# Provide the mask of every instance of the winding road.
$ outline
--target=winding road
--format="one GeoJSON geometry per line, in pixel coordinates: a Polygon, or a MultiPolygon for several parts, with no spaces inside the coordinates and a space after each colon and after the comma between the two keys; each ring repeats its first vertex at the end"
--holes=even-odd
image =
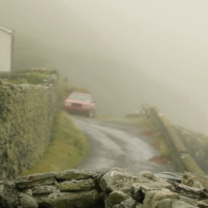
{"type": "Polygon", "coordinates": [[[77,127],[82,130],[88,141],[90,146],[90,150],[86,160],[81,163],[79,167],[85,169],[113,168],[114,167],[125,168],[133,172],[139,172],[144,170],[148,170],[154,173],[165,171],[174,171],[170,163],[161,165],[155,163],[150,161],[151,158],[159,154],[152,146],[148,143],[149,139],[142,135],[140,131],[138,126],[134,124],[123,123],[104,121],[95,119],[91,119],[79,116],[72,116],[72,118],[77,127]]]}

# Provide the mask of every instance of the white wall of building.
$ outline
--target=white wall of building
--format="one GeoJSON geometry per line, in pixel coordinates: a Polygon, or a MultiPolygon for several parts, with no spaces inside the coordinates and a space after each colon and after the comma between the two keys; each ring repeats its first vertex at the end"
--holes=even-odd
{"type": "Polygon", "coordinates": [[[11,71],[11,62],[12,46],[12,40],[13,34],[11,32],[5,31],[0,28],[0,71],[11,71]]]}

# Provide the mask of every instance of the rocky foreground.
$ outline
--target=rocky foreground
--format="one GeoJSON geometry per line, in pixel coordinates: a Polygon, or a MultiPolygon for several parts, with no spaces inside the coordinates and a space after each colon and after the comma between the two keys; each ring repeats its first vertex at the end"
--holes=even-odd
{"type": "Polygon", "coordinates": [[[199,177],[189,173],[180,174],[167,172],[153,175],[151,172],[145,171],[138,174],[134,174],[122,169],[114,168],[116,169],[102,170],[87,170],[73,169],[57,173],[51,172],[31,175],[19,178],[13,181],[0,181],[0,208],[87,208],[104,208],[177,208],[190,208],[199,207],[204,208],[208,207],[208,180],[207,176],[199,177]]]}

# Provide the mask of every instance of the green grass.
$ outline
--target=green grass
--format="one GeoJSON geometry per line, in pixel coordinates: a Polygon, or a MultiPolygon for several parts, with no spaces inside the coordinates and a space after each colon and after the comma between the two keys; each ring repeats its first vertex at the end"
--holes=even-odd
{"type": "Polygon", "coordinates": [[[155,126],[151,120],[145,117],[139,117],[137,121],[143,132],[146,135],[152,139],[153,146],[154,146],[159,150],[161,158],[162,157],[168,159],[170,159],[170,153],[168,148],[164,140],[164,139],[159,131],[155,126]]]}
{"type": "Polygon", "coordinates": [[[170,152],[166,144],[162,138],[160,141],[160,156],[167,159],[170,159],[170,152]]]}
{"type": "Polygon", "coordinates": [[[73,168],[77,166],[85,157],[88,151],[88,145],[87,141],[80,130],[75,126],[69,116],[66,112],[60,110],[56,114],[54,121],[54,126],[52,132],[52,138],[48,148],[43,156],[32,168],[28,170],[23,172],[22,175],[52,171],[60,171],[73,168]]]}

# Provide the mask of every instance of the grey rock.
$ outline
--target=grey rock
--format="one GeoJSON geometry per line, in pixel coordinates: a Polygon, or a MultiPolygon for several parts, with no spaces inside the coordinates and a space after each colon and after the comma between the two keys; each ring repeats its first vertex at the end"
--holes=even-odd
{"type": "Polygon", "coordinates": [[[184,201],[182,202],[195,206],[197,206],[197,202],[196,197],[192,197],[194,196],[190,197],[180,195],[180,201],[184,201]]]}
{"type": "Polygon", "coordinates": [[[39,205],[43,203],[43,200],[41,199],[46,198],[50,195],[46,194],[42,194],[40,195],[34,195],[33,197],[39,205]]]}
{"type": "Polygon", "coordinates": [[[206,200],[197,202],[198,207],[204,208],[208,208],[208,204],[207,200],[205,201],[206,200]]]}
{"type": "Polygon", "coordinates": [[[78,169],[72,169],[64,171],[63,171],[58,174],[57,174],[56,178],[59,180],[76,180],[87,179],[92,178],[92,171],[86,171],[78,169]]]}
{"type": "Polygon", "coordinates": [[[163,208],[165,207],[170,208],[168,207],[173,208],[173,206],[172,206],[174,201],[176,200],[168,199],[164,199],[160,201],[157,203],[157,208],[163,208]]]}
{"type": "Polygon", "coordinates": [[[164,182],[160,181],[162,182],[157,182],[141,183],[137,183],[133,184],[130,191],[131,191],[132,198],[136,200],[138,202],[143,202],[145,194],[147,191],[156,190],[162,190],[164,188],[171,190],[173,190],[173,189],[172,185],[167,182],[163,181],[164,182]]]}
{"type": "MultiPolygon", "coordinates": [[[[189,204],[182,201],[176,200],[174,200],[172,204],[172,208],[196,208],[199,206],[194,206],[189,204]]],[[[164,207],[159,207],[162,208],[164,207]]]]}
{"type": "Polygon", "coordinates": [[[123,192],[119,190],[117,190],[112,192],[111,192],[108,197],[109,199],[110,204],[113,205],[119,204],[123,201],[127,200],[127,199],[131,197],[126,193],[123,192]]]}
{"type": "Polygon", "coordinates": [[[63,208],[76,208],[74,207],[81,208],[89,208],[94,207],[100,198],[100,197],[97,191],[96,190],[92,190],[90,191],[81,192],[69,193],[60,193],[60,195],[55,197],[53,196],[55,195],[51,195],[47,198],[42,197],[42,202],[39,204],[46,207],[63,208]]]}
{"type": "Polygon", "coordinates": [[[206,180],[203,178],[198,177],[192,174],[187,172],[187,173],[184,174],[182,178],[182,184],[195,188],[202,189],[206,188],[207,190],[208,188],[208,182],[207,178],[206,180]]]}
{"type": "Polygon", "coordinates": [[[84,190],[82,191],[87,190],[91,190],[95,187],[95,183],[94,183],[93,179],[88,179],[86,180],[76,180],[68,181],[60,183],[57,184],[57,188],[61,190],[62,191],[73,191],[84,190]]]}
{"type": "Polygon", "coordinates": [[[136,201],[131,198],[126,200],[122,202],[121,201],[121,205],[124,207],[122,208],[135,208],[136,204],[137,204],[136,201]]]}
{"type": "Polygon", "coordinates": [[[27,188],[29,189],[23,189],[22,192],[28,195],[33,196],[33,193],[31,188],[27,188]]]}
{"type": "Polygon", "coordinates": [[[182,179],[182,174],[180,173],[164,172],[160,173],[156,173],[155,176],[158,178],[165,180],[173,181],[176,182],[181,183],[182,179]]]}
{"type": "Polygon", "coordinates": [[[140,175],[138,175],[132,174],[126,171],[111,171],[107,173],[102,177],[100,182],[100,186],[103,191],[113,191],[121,189],[125,187],[132,187],[130,186],[134,183],[145,182],[150,182],[150,180],[140,175]]]}
{"type": "MultiPolygon", "coordinates": [[[[162,189],[164,190],[156,190],[148,191],[145,193],[145,197],[143,203],[145,208],[153,208],[157,207],[158,203],[160,204],[162,200],[166,200],[169,199],[173,201],[175,200],[179,200],[180,198],[178,194],[174,193],[167,189],[162,189]]],[[[169,203],[169,201],[165,201],[165,204],[169,203]]]]}
{"type": "Polygon", "coordinates": [[[17,178],[15,181],[16,184],[23,183],[27,183],[40,180],[49,178],[54,177],[55,177],[57,173],[53,172],[45,172],[47,173],[42,173],[34,174],[22,177],[17,178]]]}
{"type": "Polygon", "coordinates": [[[16,188],[14,183],[13,182],[5,181],[4,184],[4,186],[2,194],[0,197],[0,207],[3,208],[15,208],[19,207],[24,208],[38,208],[38,204],[36,200],[32,197],[24,193],[18,192],[18,190],[16,188]]]}
{"type": "Polygon", "coordinates": [[[139,174],[145,177],[150,180],[154,181],[158,181],[159,180],[154,174],[149,171],[141,171],[139,174]]]}
{"type": "Polygon", "coordinates": [[[19,197],[19,201],[20,207],[25,208],[38,208],[39,206],[36,200],[32,197],[26,194],[22,193],[17,197],[19,197]]]}
{"type": "Polygon", "coordinates": [[[4,188],[3,183],[4,182],[0,182],[0,195],[1,195],[3,191],[3,186],[4,188]]]}
{"type": "Polygon", "coordinates": [[[6,207],[12,208],[16,206],[18,202],[17,203],[18,194],[19,194],[16,189],[14,183],[9,181],[4,181],[3,184],[3,188],[2,192],[0,196],[0,207],[3,208],[8,208],[6,207]]]}
{"type": "MultiPolygon", "coordinates": [[[[96,180],[98,184],[100,180],[103,175],[108,172],[111,171],[113,169],[105,169],[89,170],[73,169],[69,169],[71,170],[66,170],[59,173],[56,178],[57,178],[58,181],[63,181],[78,180],[82,180],[92,178],[93,178],[95,182],[96,180]]],[[[113,170],[116,169],[118,169],[119,168],[114,168],[113,170]]]]}
{"type": "Polygon", "coordinates": [[[113,206],[111,206],[108,198],[107,197],[104,201],[105,208],[111,208],[113,206]]]}
{"type": "Polygon", "coordinates": [[[143,204],[137,203],[135,208],[144,208],[143,204]]]}
{"type": "Polygon", "coordinates": [[[38,180],[32,180],[24,183],[18,182],[16,182],[16,185],[17,187],[22,189],[27,188],[36,187],[34,186],[49,185],[54,184],[56,182],[55,177],[49,177],[51,178],[47,178],[38,180]]]}
{"type": "Polygon", "coordinates": [[[54,186],[37,186],[33,188],[32,187],[32,191],[33,195],[48,194],[53,193],[53,192],[55,188],[54,186]]]}
{"type": "Polygon", "coordinates": [[[124,207],[120,204],[117,204],[112,207],[113,208],[122,208],[124,207]]]}

